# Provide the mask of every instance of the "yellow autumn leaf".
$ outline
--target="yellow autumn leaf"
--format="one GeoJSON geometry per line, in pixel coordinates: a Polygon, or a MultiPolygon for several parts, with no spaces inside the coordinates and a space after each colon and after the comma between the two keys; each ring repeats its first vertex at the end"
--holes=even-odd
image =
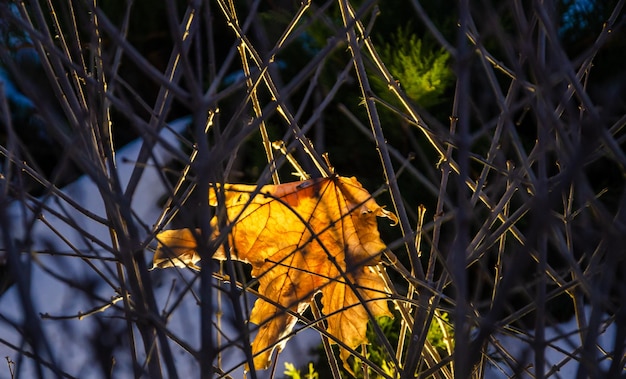
{"type": "MultiPolygon", "coordinates": [[[[327,316],[328,332],[352,349],[366,342],[366,326],[370,317],[391,316],[388,306],[385,283],[376,270],[380,255],[386,248],[379,235],[376,217],[386,217],[397,223],[395,215],[380,206],[355,178],[333,177],[259,187],[253,185],[227,184],[219,188],[226,208],[229,253],[221,247],[213,254],[214,259],[225,260],[228,253],[234,259],[252,264],[252,275],[259,280],[259,293],[274,303],[259,298],[252,309],[250,321],[260,326],[252,345],[255,368],[268,368],[272,350],[287,341],[277,342],[289,334],[298,319],[293,314],[302,313],[308,306],[317,292],[322,292],[323,313],[327,316]]],[[[154,267],[190,266],[197,269],[196,263],[200,260],[195,243],[198,232],[187,229],[165,231],[156,235],[159,245],[154,256],[154,267]]],[[[217,206],[218,196],[214,189],[209,192],[209,205],[217,206]]],[[[215,231],[212,239],[218,237],[217,222],[215,217],[212,222],[215,231]]],[[[341,357],[345,360],[350,354],[342,348],[341,357]]]]}

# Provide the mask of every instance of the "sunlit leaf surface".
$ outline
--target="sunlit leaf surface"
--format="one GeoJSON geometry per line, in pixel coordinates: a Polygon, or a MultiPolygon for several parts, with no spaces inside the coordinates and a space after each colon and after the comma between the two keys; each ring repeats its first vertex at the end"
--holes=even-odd
{"type": "MultiPolygon", "coordinates": [[[[386,217],[396,222],[396,216],[380,207],[356,179],[336,176],[297,182],[259,187],[252,185],[228,184],[210,191],[209,204],[218,206],[218,198],[223,199],[226,210],[227,226],[222,230],[230,232],[227,241],[230,251],[226,252],[223,246],[214,253],[213,259],[225,260],[228,253],[231,258],[252,264],[252,275],[259,280],[259,293],[267,299],[258,298],[253,308],[249,321],[261,326],[252,344],[255,368],[267,368],[273,348],[286,342],[280,339],[289,334],[297,318],[284,310],[302,314],[318,291],[322,293],[322,311],[327,316],[327,332],[352,349],[366,342],[366,326],[370,317],[391,316],[387,303],[388,294],[383,280],[377,272],[380,255],[386,248],[379,235],[376,217],[386,217]]],[[[157,235],[159,246],[154,257],[154,267],[188,266],[195,268],[200,258],[196,250],[196,238],[200,233],[187,229],[165,231],[157,235]]],[[[218,238],[217,217],[211,222],[215,231],[213,237],[218,238]]],[[[342,348],[341,356],[345,360],[350,354],[342,348]]]]}

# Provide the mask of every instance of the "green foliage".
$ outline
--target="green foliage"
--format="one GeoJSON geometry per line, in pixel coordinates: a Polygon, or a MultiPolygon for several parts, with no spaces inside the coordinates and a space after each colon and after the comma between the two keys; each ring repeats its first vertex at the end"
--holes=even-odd
{"type": "Polygon", "coordinates": [[[308,372],[302,376],[301,372],[291,363],[285,362],[285,369],[284,373],[287,378],[296,379],[319,379],[319,375],[314,368],[313,363],[310,362],[308,366],[308,372]]]}
{"type": "MultiPolygon", "coordinates": [[[[395,376],[396,371],[395,367],[384,346],[376,342],[377,336],[370,322],[368,324],[367,334],[368,340],[372,342],[367,346],[367,350],[365,353],[365,357],[390,376],[395,376]]],[[[377,320],[380,328],[387,338],[392,346],[397,346],[398,334],[400,325],[399,321],[399,317],[394,318],[382,317],[377,320]]],[[[360,360],[355,358],[352,362],[352,371],[356,378],[359,379],[366,377],[371,378],[381,377],[369,368],[367,377],[363,374],[364,367],[360,360]]]]}
{"type": "MultiPolygon", "coordinates": [[[[427,336],[427,340],[438,350],[442,357],[450,354],[453,348],[454,331],[447,312],[437,312],[434,317],[430,326],[427,336]]],[[[395,377],[397,373],[392,357],[390,357],[384,346],[376,342],[378,340],[375,332],[371,324],[368,324],[367,337],[371,344],[368,345],[365,354],[366,359],[379,368],[388,376],[395,377]]],[[[398,346],[399,333],[402,323],[400,315],[397,314],[395,318],[384,317],[378,318],[378,325],[385,336],[393,347],[398,346]]],[[[286,378],[295,379],[317,379],[324,370],[317,366],[325,363],[321,361],[315,364],[309,362],[308,369],[308,373],[303,375],[292,363],[285,363],[285,372],[286,378]]],[[[364,378],[378,378],[383,377],[370,368],[366,376],[364,374],[364,365],[362,361],[352,356],[349,362],[349,372],[345,371],[342,373],[342,377],[359,379],[364,378]]]]}
{"type": "MultiPolygon", "coordinates": [[[[393,42],[384,44],[380,52],[382,60],[408,96],[419,105],[427,108],[438,104],[445,100],[445,91],[452,84],[454,77],[453,72],[449,66],[450,54],[442,49],[434,49],[415,35],[410,33],[405,29],[399,29],[393,38],[393,42]]],[[[387,93],[387,84],[379,77],[373,77],[372,82],[381,89],[383,93],[387,93]]]]}
{"type": "Polygon", "coordinates": [[[454,332],[451,324],[449,321],[449,314],[444,312],[442,313],[436,314],[431,323],[427,336],[428,341],[441,352],[449,352],[453,346],[453,342],[454,332]]]}

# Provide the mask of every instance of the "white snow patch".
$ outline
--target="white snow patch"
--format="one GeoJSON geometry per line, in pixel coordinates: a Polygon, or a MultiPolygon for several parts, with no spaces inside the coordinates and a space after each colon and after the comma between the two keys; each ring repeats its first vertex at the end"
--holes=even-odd
{"type": "MultiPolygon", "coordinates": [[[[549,344],[545,349],[545,366],[542,371],[546,377],[567,379],[576,377],[579,366],[580,350],[582,345],[580,329],[575,317],[568,321],[544,329],[545,339],[549,344]]],[[[535,378],[533,335],[534,331],[527,331],[523,334],[513,335],[497,335],[496,339],[510,357],[504,358],[492,350],[489,355],[494,361],[488,365],[485,375],[485,379],[514,378],[535,378]],[[515,376],[513,370],[514,364],[505,364],[505,360],[512,363],[511,357],[522,367],[528,369],[515,376]]],[[[600,350],[613,351],[616,328],[613,323],[605,323],[606,327],[601,329],[597,341],[598,359],[605,354],[600,354],[600,350]]],[[[599,367],[604,370],[608,370],[611,362],[608,358],[599,362],[599,367]]],[[[588,322],[591,312],[591,307],[585,306],[585,317],[588,322]]],[[[603,320],[610,320],[609,316],[603,315],[603,320]]]]}

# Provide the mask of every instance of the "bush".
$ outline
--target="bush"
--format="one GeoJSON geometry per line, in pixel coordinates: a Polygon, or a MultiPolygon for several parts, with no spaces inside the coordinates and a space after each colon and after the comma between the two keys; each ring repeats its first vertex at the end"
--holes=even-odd
{"type": "Polygon", "coordinates": [[[375,270],[388,288],[378,292],[394,311],[394,320],[369,320],[369,343],[355,349],[344,367],[338,339],[324,328],[328,318],[318,297],[311,302],[314,312],[291,311],[299,322],[288,338],[318,331],[325,349],[320,360],[299,373],[295,366],[287,366],[288,377],[482,377],[619,377],[624,375],[624,306],[624,173],[625,78],[623,72],[623,2],[598,2],[576,31],[562,35],[569,4],[502,2],[420,4],[414,2],[286,2],[168,1],[160,5],[144,0],[108,3],[54,0],[46,2],[5,2],[0,5],[2,78],[0,82],[0,245],[0,355],[7,356],[9,377],[280,377],[281,360],[296,344],[282,340],[269,370],[254,370],[251,343],[259,327],[248,321],[259,283],[245,263],[209,259],[220,246],[228,248],[228,238],[209,239],[217,229],[226,237],[231,228],[221,207],[209,207],[206,193],[218,183],[243,182],[263,185],[329,175],[355,176],[379,203],[398,216],[398,226],[378,225],[386,247],[375,270]],[[166,228],[198,228],[195,244],[202,270],[149,270],[158,233],[166,228]]]}

